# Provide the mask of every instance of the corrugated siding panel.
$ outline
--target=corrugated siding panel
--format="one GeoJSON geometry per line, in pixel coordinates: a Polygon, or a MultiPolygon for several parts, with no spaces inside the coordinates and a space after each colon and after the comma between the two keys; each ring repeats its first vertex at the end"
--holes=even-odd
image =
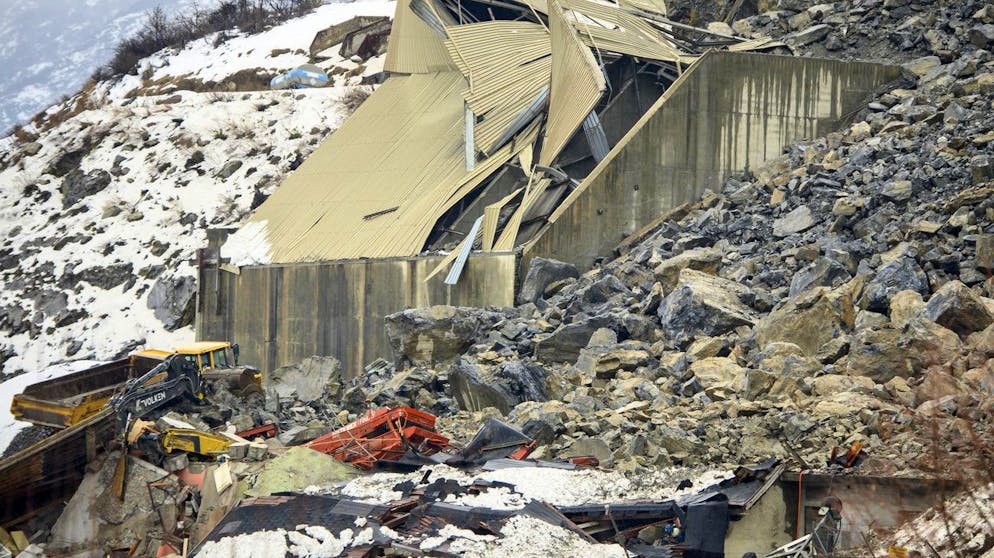
{"type": "MultiPolygon", "coordinates": [[[[374,257],[407,256],[419,253],[439,216],[482,180],[523,148],[527,141],[513,142],[470,172],[465,171],[462,130],[464,78],[456,72],[392,77],[382,86],[260,206],[249,222],[265,222],[272,262],[283,263],[374,257]],[[364,216],[394,207],[399,209],[364,221],[364,216]]],[[[528,142],[536,135],[531,129],[528,142]]]]}
{"type": "Polygon", "coordinates": [[[547,165],[552,162],[597,103],[606,87],[604,77],[590,50],[580,41],[571,25],[567,22],[558,1],[550,0],[549,5],[549,16],[552,44],[552,77],[548,118],[545,136],[538,164],[547,165]]]}
{"type": "Polygon", "coordinates": [[[384,69],[390,72],[410,74],[444,71],[455,69],[455,65],[449,57],[441,37],[410,9],[410,0],[398,0],[390,35],[384,69]]]}
{"type": "Polygon", "coordinates": [[[445,43],[450,55],[470,84],[464,96],[473,113],[482,119],[474,125],[474,143],[478,151],[488,153],[499,147],[498,142],[515,119],[538,95],[549,82],[551,73],[551,47],[548,32],[540,25],[527,22],[494,21],[447,28],[449,39],[445,43]]]}

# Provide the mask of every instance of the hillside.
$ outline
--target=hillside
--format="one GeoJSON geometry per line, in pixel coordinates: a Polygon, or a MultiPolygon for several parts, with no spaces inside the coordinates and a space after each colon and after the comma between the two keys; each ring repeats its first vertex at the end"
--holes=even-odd
{"type": "MultiPolygon", "coordinates": [[[[332,58],[323,64],[338,71],[334,86],[317,90],[232,92],[226,80],[233,75],[260,74],[251,83],[268,83],[268,77],[307,61],[310,42],[317,31],[357,15],[392,15],[393,3],[376,1],[329,5],[255,36],[233,33],[223,42],[210,35],[179,50],[164,51],[141,63],[144,77],[130,76],[96,84],[48,110],[40,131],[8,140],[0,154],[0,230],[5,238],[0,248],[0,404],[6,417],[11,396],[28,384],[53,374],[44,368],[67,360],[107,360],[139,346],[168,346],[193,339],[192,325],[197,250],[206,245],[206,228],[236,224],[271,192],[350,112],[345,103],[370,87],[359,85],[364,77],[379,72],[380,57],[361,63],[332,58]]],[[[0,429],[0,444],[5,446],[11,435],[8,417],[0,429]]]]}

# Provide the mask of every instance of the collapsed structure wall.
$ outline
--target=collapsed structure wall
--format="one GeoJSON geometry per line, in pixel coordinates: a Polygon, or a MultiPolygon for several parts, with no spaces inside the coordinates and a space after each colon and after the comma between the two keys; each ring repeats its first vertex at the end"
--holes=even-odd
{"type": "Polygon", "coordinates": [[[880,64],[745,53],[712,52],[674,83],[551,217],[544,231],[525,249],[525,262],[535,256],[559,259],[589,269],[596,259],[609,254],[619,242],[669,209],[693,200],[707,189],[718,189],[728,176],[753,168],[781,153],[783,148],[795,140],[822,136],[841,127],[861,110],[875,90],[900,77],[900,68],[880,64]]]}
{"type": "Polygon", "coordinates": [[[197,329],[198,339],[229,339],[240,344],[241,361],[267,371],[316,355],[331,355],[342,360],[344,374],[353,377],[366,364],[379,357],[392,358],[384,323],[384,316],[409,308],[441,304],[465,306],[511,306],[514,298],[516,257],[513,253],[493,253],[470,258],[456,286],[443,284],[444,274],[438,274],[426,283],[425,278],[442,260],[443,256],[354,260],[317,263],[242,267],[237,274],[207,262],[201,266],[197,329]]]}
{"type": "MultiPolygon", "coordinates": [[[[898,68],[887,65],[741,53],[711,52],[670,87],[550,218],[550,222],[523,251],[522,270],[533,256],[556,258],[588,269],[598,257],[608,256],[619,241],[671,208],[694,199],[706,189],[718,187],[728,175],[757,167],[796,139],[817,137],[837,129],[862,108],[875,90],[901,76],[898,68]]],[[[218,269],[218,261],[201,265],[197,339],[228,339],[241,343],[243,360],[266,371],[314,355],[333,355],[341,360],[349,376],[377,357],[392,358],[383,320],[385,315],[408,308],[440,304],[475,306],[512,306],[518,265],[515,254],[473,254],[457,286],[443,285],[441,274],[426,284],[423,279],[442,259],[438,256],[355,260],[245,267],[237,274],[218,269]]],[[[216,254],[220,241],[216,234],[208,253],[216,254]]]]}

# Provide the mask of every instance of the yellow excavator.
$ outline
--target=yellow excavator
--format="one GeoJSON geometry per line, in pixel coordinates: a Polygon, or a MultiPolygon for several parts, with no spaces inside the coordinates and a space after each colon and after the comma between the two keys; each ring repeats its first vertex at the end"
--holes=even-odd
{"type": "Polygon", "coordinates": [[[217,341],[203,341],[177,347],[170,351],[151,349],[138,351],[123,359],[29,386],[20,394],[14,396],[11,406],[11,413],[16,419],[61,429],[73,426],[100,412],[113,396],[120,396],[127,390],[129,398],[139,391],[148,394],[140,408],[155,403],[156,407],[166,404],[187,389],[191,395],[202,398],[203,385],[221,382],[238,395],[261,391],[262,375],[255,368],[238,365],[238,345],[217,341]],[[173,390],[151,390],[155,384],[173,380],[173,390]]]}

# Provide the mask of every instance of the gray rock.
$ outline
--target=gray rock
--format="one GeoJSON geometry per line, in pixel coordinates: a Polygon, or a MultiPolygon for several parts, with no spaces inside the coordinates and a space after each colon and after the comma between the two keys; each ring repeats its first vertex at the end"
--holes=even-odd
{"type": "Polygon", "coordinates": [[[934,293],[927,303],[923,312],[924,317],[962,336],[985,329],[994,321],[994,316],[978,294],[962,283],[954,280],[947,283],[934,293]]]}
{"type": "Polygon", "coordinates": [[[887,199],[896,202],[900,202],[907,201],[913,195],[913,187],[911,182],[906,180],[898,180],[896,181],[890,181],[885,184],[881,191],[881,195],[887,199]]]}
{"type": "Polygon", "coordinates": [[[264,376],[264,388],[268,394],[274,390],[280,399],[291,398],[307,403],[327,398],[337,398],[340,394],[342,383],[341,365],[337,358],[329,356],[312,356],[298,363],[278,368],[264,376]]]}
{"type": "Polygon", "coordinates": [[[810,208],[806,205],[802,205],[780,218],[773,222],[773,234],[778,237],[785,237],[797,233],[802,232],[816,225],[817,221],[814,217],[810,208]]]}
{"type": "Polygon", "coordinates": [[[63,198],[62,208],[67,209],[80,201],[101,191],[109,185],[112,179],[110,173],[101,169],[95,169],[85,174],[78,168],[71,171],[64,177],[60,188],[63,198]]]}
{"type": "Polygon", "coordinates": [[[146,304],[148,308],[153,310],[155,315],[165,326],[169,332],[192,324],[194,319],[197,286],[195,278],[187,276],[182,277],[159,277],[150,289],[146,304]]]}
{"type": "Polygon", "coordinates": [[[835,287],[849,280],[852,276],[844,265],[833,259],[822,257],[816,260],[795,274],[790,283],[789,297],[793,297],[809,288],[822,286],[829,287],[835,287]]]}
{"type": "Polygon", "coordinates": [[[701,335],[712,336],[724,334],[741,325],[752,325],[755,317],[753,311],[741,301],[743,297],[748,295],[748,289],[737,283],[690,269],[684,269],[680,274],[680,278],[677,288],[663,300],[658,311],[663,331],[680,345],[701,335]]]}
{"type": "Polygon", "coordinates": [[[487,310],[447,306],[432,306],[434,307],[410,309],[389,315],[385,319],[386,332],[397,363],[408,361],[417,366],[430,366],[455,359],[473,343],[478,333],[492,326],[505,317],[503,313],[487,310]]]}
{"type": "Polygon", "coordinates": [[[540,361],[548,363],[561,362],[575,363],[579,356],[581,350],[587,346],[594,333],[601,328],[610,327],[612,320],[607,316],[597,316],[584,319],[568,324],[562,325],[546,337],[538,340],[535,349],[535,358],[540,361]]]}
{"type": "Polygon", "coordinates": [[[554,282],[569,278],[578,278],[579,274],[575,266],[556,260],[537,257],[531,260],[528,271],[517,297],[518,304],[523,304],[529,302],[534,302],[542,298],[547,287],[554,282]]]}
{"type": "Polygon", "coordinates": [[[117,264],[105,267],[91,267],[77,273],[74,277],[106,290],[109,290],[124,283],[132,278],[133,270],[132,264],[128,263],[126,264],[117,264]]]}
{"type": "Polygon", "coordinates": [[[496,408],[504,415],[508,414],[513,407],[525,401],[547,401],[545,382],[548,372],[540,366],[516,361],[506,362],[494,368],[489,368],[461,360],[449,370],[449,380],[454,398],[462,410],[477,411],[490,407],[496,408]]]}
{"type": "Polygon", "coordinates": [[[832,29],[830,25],[824,24],[819,24],[798,32],[793,33],[784,37],[783,40],[789,47],[796,48],[810,44],[824,38],[832,29]]]}
{"type": "Polygon", "coordinates": [[[971,43],[978,48],[985,49],[989,48],[994,42],[994,24],[982,24],[972,28],[969,33],[969,38],[971,43]]]}
{"type": "Polygon", "coordinates": [[[238,160],[230,160],[216,173],[216,177],[222,179],[227,179],[237,171],[242,165],[242,161],[238,160]]]}
{"type": "Polygon", "coordinates": [[[891,297],[900,291],[909,290],[925,295],[929,295],[929,283],[926,275],[915,259],[907,255],[896,259],[882,266],[873,279],[867,286],[865,292],[866,308],[873,311],[888,312],[891,297]]]}

